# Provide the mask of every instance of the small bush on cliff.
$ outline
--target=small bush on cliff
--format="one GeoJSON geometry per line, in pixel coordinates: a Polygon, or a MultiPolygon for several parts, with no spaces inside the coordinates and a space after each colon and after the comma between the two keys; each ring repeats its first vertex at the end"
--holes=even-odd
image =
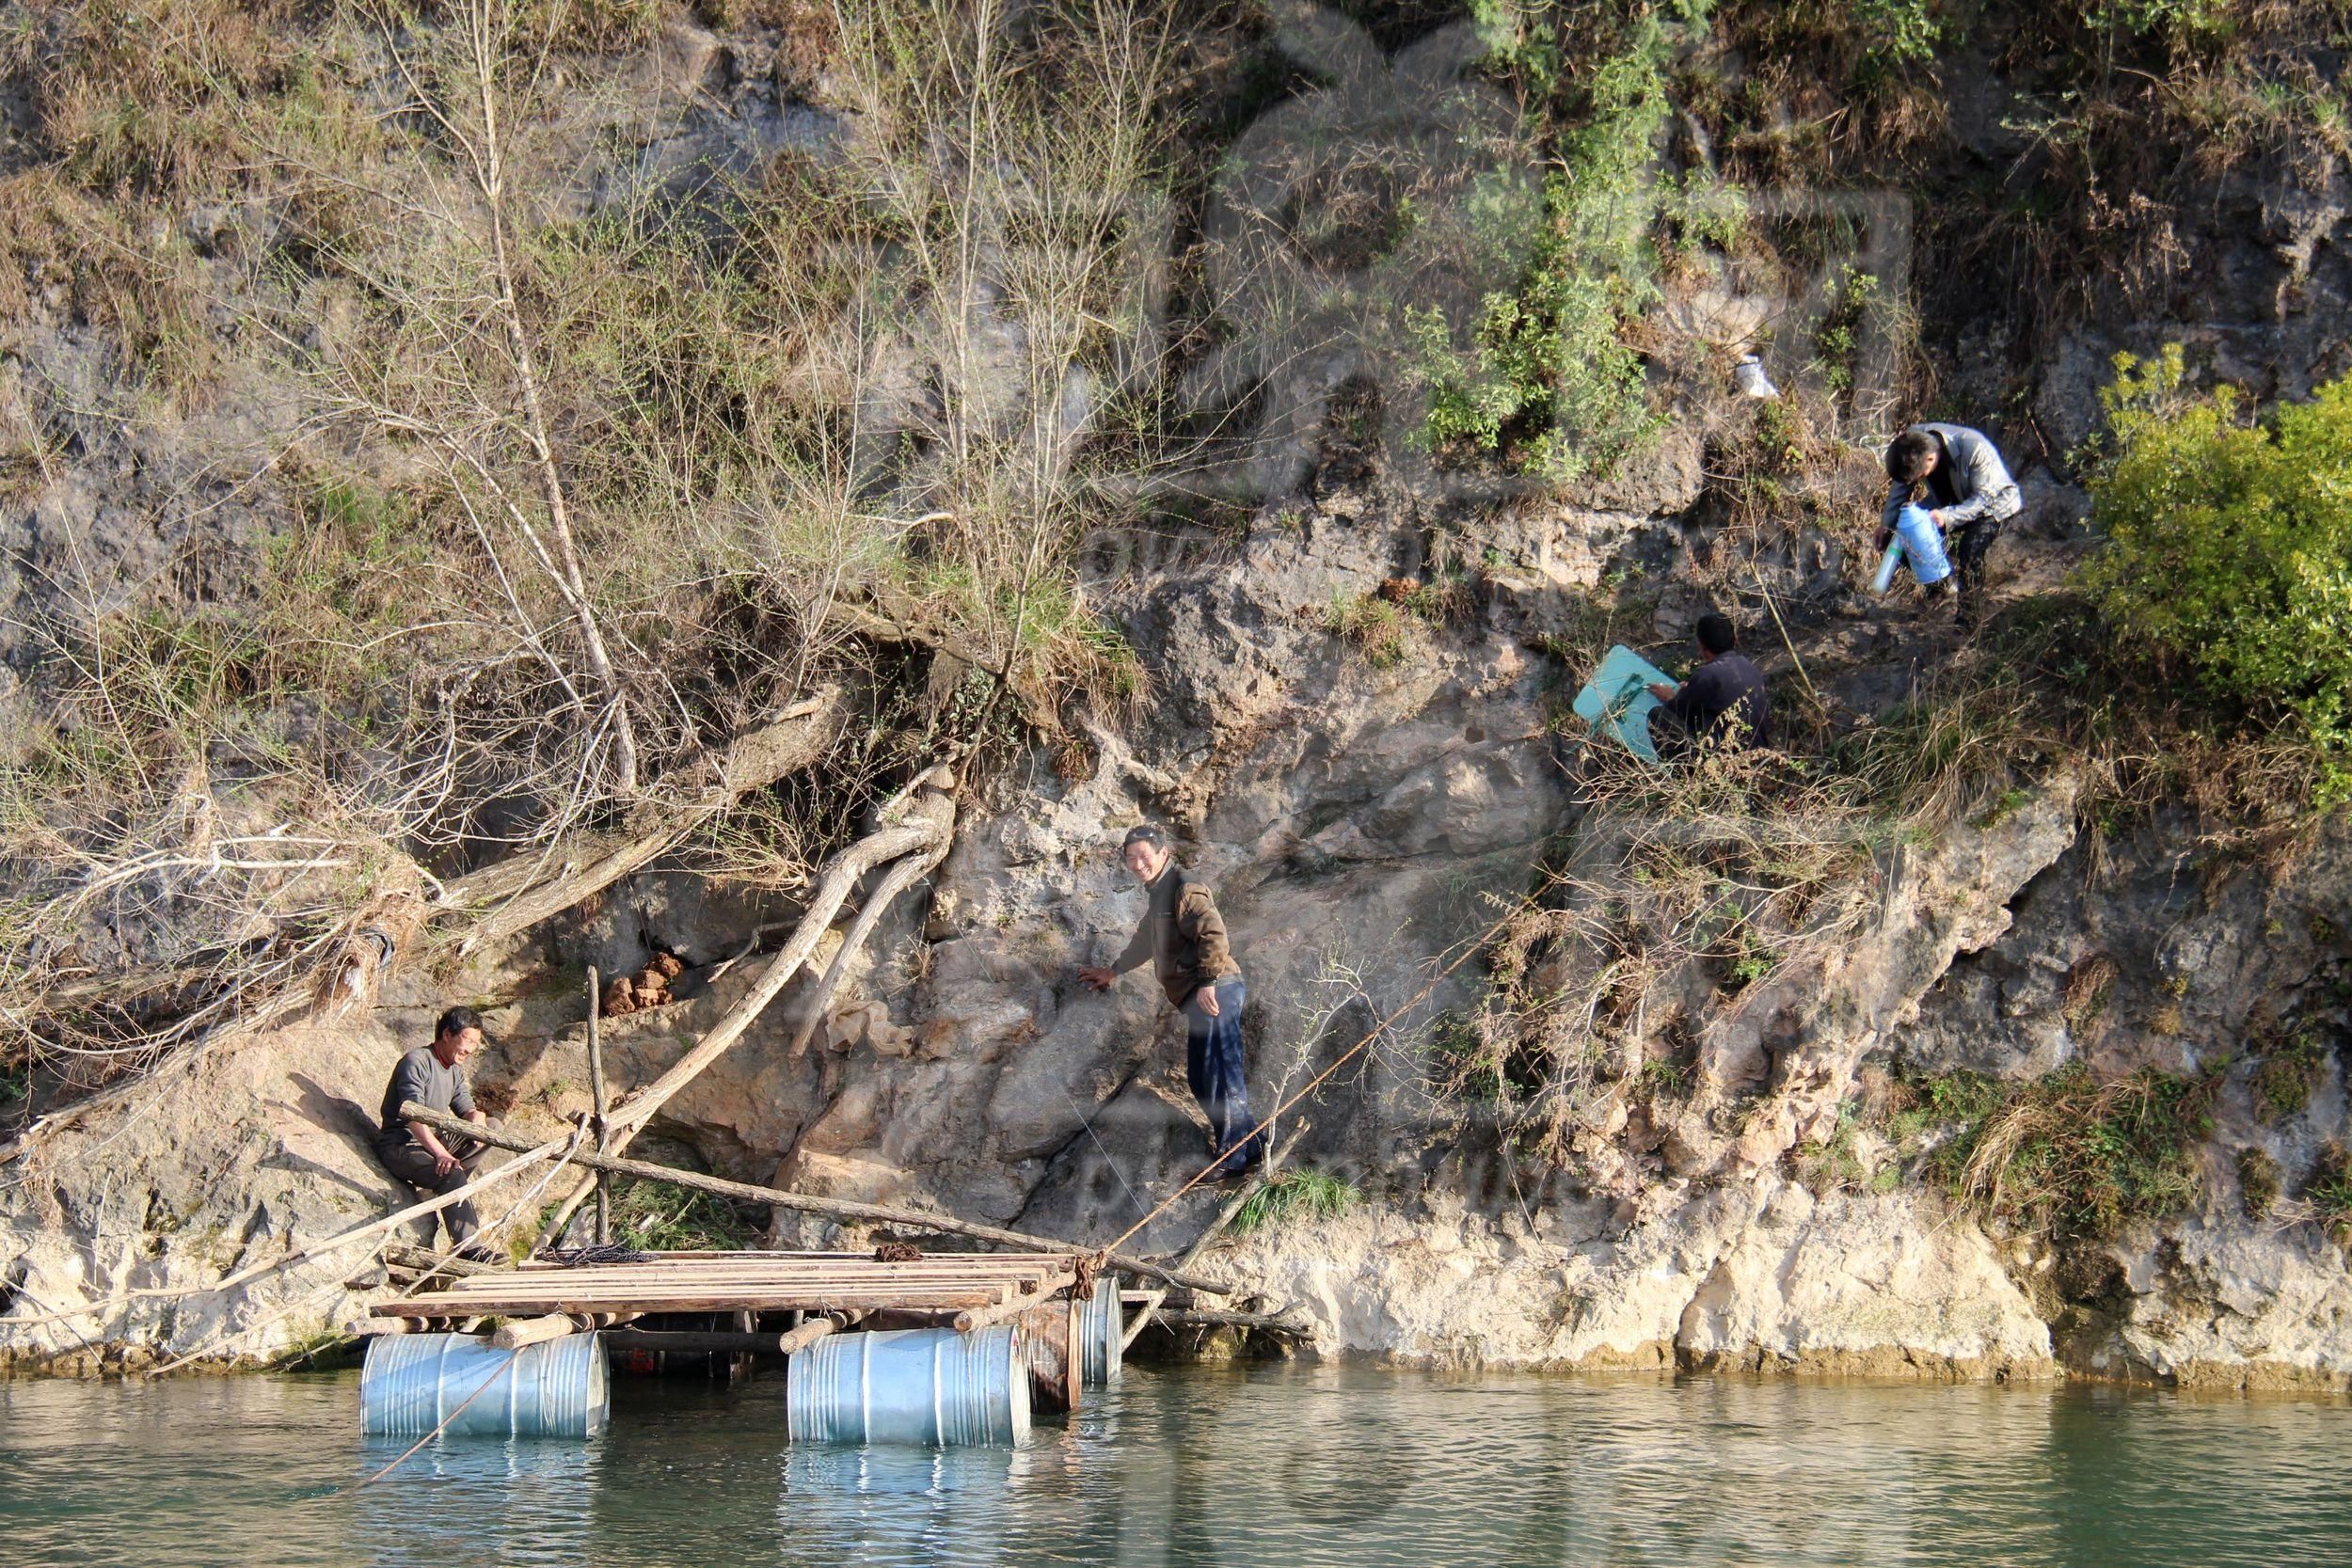
{"type": "MultiPolygon", "coordinates": [[[[1664,69],[1681,35],[1645,17],[1615,51],[1602,54],[1576,83],[1583,102],[1571,131],[1557,131],[1557,166],[1544,185],[1540,212],[1512,205],[1506,227],[1533,221],[1534,230],[1490,235],[1500,249],[1527,251],[1530,260],[1515,290],[1487,293],[1463,344],[1440,310],[1407,309],[1406,316],[1429,404],[1424,436],[1434,449],[1501,452],[1511,467],[1559,484],[1611,468],[1655,435],[1643,362],[1620,331],[1655,298],[1656,260],[1649,234],[1660,206],[1649,177],[1655,141],[1670,112],[1664,69]]],[[[1529,8],[1488,0],[1478,15],[1496,65],[1518,75],[1531,95],[1549,95],[1558,85],[1565,18],[1539,17],[1529,8]]]]}
{"type": "Polygon", "coordinates": [[[2176,344],[2153,361],[2118,356],[2116,382],[2104,392],[2114,446],[2093,477],[2094,516],[2110,545],[2086,570],[2085,580],[2119,638],[2184,666],[2207,694],[2294,726],[2320,756],[2323,803],[2352,800],[2352,686],[2344,660],[2352,641],[2352,377],[2325,386],[2309,404],[2282,405],[2267,421],[2257,421],[2227,387],[2202,398],[2185,395],[2183,353],[2176,344]]]}
{"type": "Polygon", "coordinates": [[[2191,1078],[2148,1070],[2102,1085],[2078,1062],[2019,1088],[1973,1128],[1938,1151],[1938,1169],[1956,1174],[1955,1196],[1986,1212],[2060,1241],[2112,1235],[2129,1221],[2161,1219],[2193,1206],[2204,1191],[2195,1148],[2212,1132],[2217,1076],[2191,1078]]]}
{"type": "Polygon", "coordinates": [[[1340,1178],[1313,1169],[1295,1169],[1277,1175],[1248,1199],[1237,1212],[1231,1227],[1236,1236],[1298,1220],[1322,1221],[1339,1218],[1354,1207],[1360,1196],[1357,1188],[1340,1178]]]}

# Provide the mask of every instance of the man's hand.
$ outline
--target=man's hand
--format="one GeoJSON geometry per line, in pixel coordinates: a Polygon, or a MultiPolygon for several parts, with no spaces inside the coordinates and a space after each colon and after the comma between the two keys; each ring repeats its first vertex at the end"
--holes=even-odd
{"type": "Polygon", "coordinates": [[[1197,993],[1197,1001],[1205,1014],[1213,1018],[1221,1016],[1220,1008],[1214,985],[1200,987],[1197,993]]]}
{"type": "Polygon", "coordinates": [[[1651,683],[1647,688],[1648,692],[1661,703],[1673,701],[1677,692],[1677,687],[1671,683],[1651,683]]]}
{"type": "Polygon", "coordinates": [[[1945,514],[1940,510],[1933,510],[1929,512],[1928,515],[1931,522],[1940,532],[1946,531],[1945,514]]]}
{"type": "Polygon", "coordinates": [[[445,1177],[460,1168],[460,1161],[453,1154],[444,1148],[436,1158],[436,1175],[445,1177]]]}
{"type": "Polygon", "coordinates": [[[1112,970],[1097,966],[1082,966],[1078,972],[1079,977],[1085,983],[1098,991],[1104,990],[1116,984],[1117,976],[1112,970]]]}
{"type": "Polygon", "coordinates": [[[1882,554],[1893,540],[1895,536],[1893,530],[1883,527],[1877,532],[1874,549],[1882,554]]]}

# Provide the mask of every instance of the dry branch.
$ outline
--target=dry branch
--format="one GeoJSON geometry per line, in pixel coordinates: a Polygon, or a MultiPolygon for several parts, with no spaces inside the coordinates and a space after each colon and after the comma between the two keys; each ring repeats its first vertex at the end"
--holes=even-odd
{"type": "MultiPolygon", "coordinates": [[[[610,1114],[608,1152],[623,1152],[655,1114],[738,1040],[803,967],[859,881],[872,870],[904,855],[918,863],[922,875],[942,861],[951,846],[955,811],[951,773],[945,767],[932,769],[882,810],[882,828],[839,852],[828,864],[806,910],[785,946],[750,989],[684,1056],[652,1084],[626,1098],[610,1114]]],[[[594,1183],[576,1182],[541,1233],[544,1239],[560,1233],[594,1183]]]]}

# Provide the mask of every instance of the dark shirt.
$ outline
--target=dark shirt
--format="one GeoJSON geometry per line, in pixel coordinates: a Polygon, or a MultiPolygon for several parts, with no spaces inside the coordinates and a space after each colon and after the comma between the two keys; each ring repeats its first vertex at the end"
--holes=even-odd
{"type": "Polygon", "coordinates": [[[1962,498],[1955,482],[1955,464],[1949,444],[1940,434],[1935,436],[1939,455],[1937,464],[1925,480],[1930,510],[1947,510],[1957,507],[1962,498]]]}
{"type": "Polygon", "coordinates": [[[1207,883],[1191,877],[1171,860],[1155,880],[1149,884],[1149,910],[1132,940],[1111,967],[1115,974],[1124,974],[1150,959],[1170,1005],[1179,1008],[1200,988],[1241,973],[1230,951],[1225,926],[1207,883]]]}
{"type": "Polygon", "coordinates": [[[396,1145],[415,1143],[415,1138],[398,1114],[403,1103],[410,1101],[459,1117],[469,1116],[476,1109],[462,1066],[441,1066],[429,1045],[409,1051],[401,1059],[390,1078],[382,1105],[379,1141],[396,1145]]]}
{"type": "Polygon", "coordinates": [[[1721,739],[1736,718],[1746,744],[1770,744],[1770,711],[1763,675],[1746,657],[1735,651],[1720,655],[1694,670],[1671,700],[1661,704],[1661,710],[1677,721],[1687,736],[1703,740],[1721,739]]]}

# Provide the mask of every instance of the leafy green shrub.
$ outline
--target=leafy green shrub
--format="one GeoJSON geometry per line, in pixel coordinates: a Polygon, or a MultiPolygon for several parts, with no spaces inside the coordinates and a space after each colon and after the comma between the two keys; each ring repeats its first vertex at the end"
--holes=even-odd
{"type": "MultiPolygon", "coordinates": [[[[1659,201],[1647,177],[1655,140],[1670,111],[1663,69],[1672,53],[1672,35],[1653,19],[1643,23],[1624,51],[1604,58],[1583,83],[1587,103],[1580,126],[1563,136],[1558,170],[1547,182],[1529,263],[1516,291],[1488,293],[1463,346],[1440,311],[1406,310],[1429,405],[1424,434],[1431,446],[1504,451],[1515,467],[1559,483],[1611,467],[1656,432],[1642,359],[1620,337],[1621,326],[1655,298],[1656,260],[1649,238],[1659,201]]],[[[1489,4],[1481,12],[1490,42],[1508,39],[1503,62],[1544,77],[1553,57],[1528,41],[1523,8],[1489,4]]]]}
{"type": "Polygon", "coordinates": [[[2321,756],[2323,804],[2352,799],[2352,687],[2344,659],[2352,641],[2352,377],[2322,387],[2309,404],[2282,405],[2266,423],[2255,421],[2230,388],[2201,398],[2183,394],[2183,351],[2173,344],[2153,361],[2118,355],[2115,383],[2103,392],[2114,442],[2091,478],[2095,520],[2110,543],[2085,571],[2085,582],[2118,637],[2184,663],[2208,693],[2255,713],[2284,712],[2321,756]]]}

